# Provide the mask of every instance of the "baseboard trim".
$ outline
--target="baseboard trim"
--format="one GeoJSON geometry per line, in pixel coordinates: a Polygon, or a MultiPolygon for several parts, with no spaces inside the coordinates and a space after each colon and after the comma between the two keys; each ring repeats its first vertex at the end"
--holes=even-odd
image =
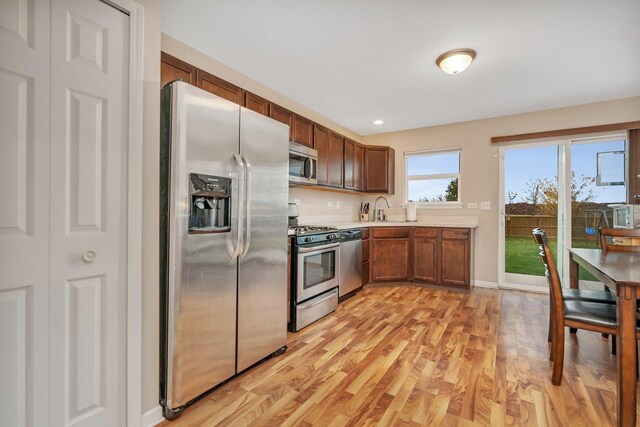
{"type": "Polygon", "coordinates": [[[504,289],[522,291],[547,294],[549,293],[548,287],[537,286],[533,285],[522,284],[506,283],[502,283],[498,285],[500,289],[504,289]]]}
{"type": "Polygon", "coordinates": [[[162,407],[159,405],[146,412],[142,416],[141,426],[145,427],[153,427],[161,423],[164,419],[162,411],[162,407]]]}
{"type": "Polygon", "coordinates": [[[499,289],[498,283],[494,282],[484,281],[478,280],[474,280],[473,282],[473,286],[476,287],[494,289],[499,289]]]}

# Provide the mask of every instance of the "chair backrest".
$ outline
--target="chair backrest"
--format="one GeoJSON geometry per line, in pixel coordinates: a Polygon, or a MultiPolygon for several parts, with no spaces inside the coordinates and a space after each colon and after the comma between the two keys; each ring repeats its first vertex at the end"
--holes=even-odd
{"type": "Polygon", "coordinates": [[[600,239],[602,250],[605,252],[609,251],[616,252],[640,252],[640,229],[628,229],[606,228],[601,227],[599,230],[600,232],[600,239]]]}
{"type": "Polygon", "coordinates": [[[534,239],[539,245],[539,255],[545,267],[545,274],[547,278],[551,295],[551,299],[556,310],[560,310],[561,315],[564,316],[564,308],[561,283],[557,268],[545,231],[540,228],[535,228],[532,232],[534,239]]]}

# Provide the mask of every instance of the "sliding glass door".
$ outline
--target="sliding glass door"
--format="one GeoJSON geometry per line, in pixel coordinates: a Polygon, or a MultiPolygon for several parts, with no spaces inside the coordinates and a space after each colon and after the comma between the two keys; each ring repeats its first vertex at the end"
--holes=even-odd
{"type": "MultiPolygon", "coordinates": [[[[500,229],[499,284],[504,287],[537,288],[546,289],[547,285],[543,268],[538,256],[538,249],[531,238],[531,230],[537,227],[543,228],[549,237],[561,277],[568,284],[568,259],[565,252],[568,247],[598,247],[597,229],[611,224],[611,204],[624,203],[626,196],[626,144],[624,135],[614,135],[597,139],[568,140],[531,144],[522,144],[500,147],[500,166],[501,208],[500,229]]],[[[585,272],[581,272],[584,287],[601,287],[585,272]]]]}

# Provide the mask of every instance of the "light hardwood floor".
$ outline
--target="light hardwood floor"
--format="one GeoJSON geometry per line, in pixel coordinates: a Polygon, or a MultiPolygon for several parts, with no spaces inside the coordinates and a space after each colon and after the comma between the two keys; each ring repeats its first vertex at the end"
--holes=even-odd
{"type": "Polygon", "coordinates": [[[566,425],[603,426],[615,424],[615,357],[609,353],[609,342],[598,334],[581,331],[568,338],[562,387],[551,385],[551,367],[546,340],[548,296],[539,294],[473,288],[469,294],[403,284],[367,287],[355,297],[341,304],[336,312],[298,333],[289,335],[289,349],[284,355],[267,361],[219,388],[186,410],[180,418],[163,426],[250,426],[437,425],[461,426],[474,425],[566,425]]]}

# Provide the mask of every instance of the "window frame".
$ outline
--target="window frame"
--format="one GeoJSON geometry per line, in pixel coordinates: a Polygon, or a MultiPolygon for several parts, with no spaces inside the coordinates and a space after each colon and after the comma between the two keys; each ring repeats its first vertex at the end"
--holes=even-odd
{"type": "Polygon", "coordinates": [[[403,202],[406,206],[408,202],[409,184],[410,181],[417,181],[435,179],[452,179],[457,178],[458,182],[458,201],[449,201],[435,202],[413,201],[421,208],[448,209],[459,209],[463,207],[462,196],[462,147],[450,147],[452,148],[435,149],[431,150],[409,151],[403,153],[404,161],[404,187],[403,202]],[[409,176],[408,171],[408,162],[410,158],[432,155],[444,154],[457,153],[459,162],[458,173],[435,174],[415,175],[409,176]]]}

